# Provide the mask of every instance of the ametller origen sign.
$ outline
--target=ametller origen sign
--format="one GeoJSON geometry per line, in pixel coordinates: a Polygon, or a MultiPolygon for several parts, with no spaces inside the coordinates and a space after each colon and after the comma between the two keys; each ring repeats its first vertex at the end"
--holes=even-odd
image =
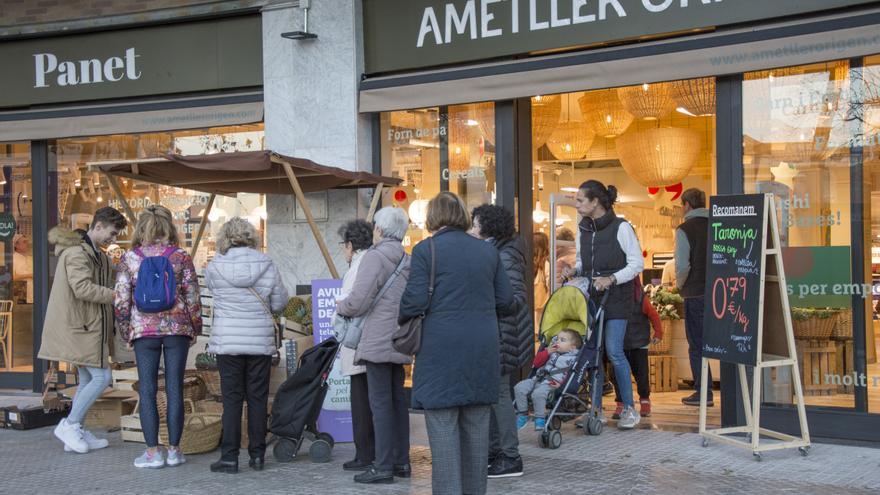
{"type": "Polygon", "coordinates": [[[117,82],[124,79],[135,80],[141,78],[141,72],[137,70],[136,63],[139,56],[135,51],[135,47],[126,48],[123,57],[113,56],[103,60],[94,58],[75,61],[59,61],[57,56],[51,53],[38,53],[33,55],[35,76],[34,83],[34,88],[48,88],[53,77],[57,86],[75,86],[85,84],[93,84],[107,82],[117,82]]]}

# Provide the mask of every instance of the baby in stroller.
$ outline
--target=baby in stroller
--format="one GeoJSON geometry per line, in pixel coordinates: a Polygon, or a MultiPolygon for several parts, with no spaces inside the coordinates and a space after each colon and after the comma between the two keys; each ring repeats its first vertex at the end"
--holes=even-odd
{"type": "Polygon", "coordinates": [[[583,344],[583,340],[580,334],[572,329],[564,329],[554,338],[550,346],[542,350],[535,356],[534,367],[538,369],[534,376],[519,382],[514,388],[515,405],[517,413],[517,428],[522,430],[527,424],[529,419],[528,412],[528,398],[531,397],[534,413],[535,431],[545,429],[546,407],[547,401],[551,398],[551,394],[564,383],[567,375],[578,359],[579,350],[583,344]]]}

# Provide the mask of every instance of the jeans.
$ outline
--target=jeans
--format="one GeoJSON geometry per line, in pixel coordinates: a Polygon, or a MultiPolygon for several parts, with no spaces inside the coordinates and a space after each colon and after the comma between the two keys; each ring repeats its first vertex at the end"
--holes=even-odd
{"type": "Polygon", "coordinates": [[[272,356],[264,355],[218,355],[217,360],[221,381],[221,392],[223,404],[222,423],[221,460],[238,462],[241,437],[242,406],[245,399],[247,403],[248,452],[251,459],[264,458],[266,446],[268,398],[272,356]]]}
{"type": "MultiPolygon", "coordinates": [[[[685,325],[686,335],[689,346],[688,352],[692,374],[694,381],[694,389],[699,393],[701,386],[702,354],[703,339],[704,297],[693,297],[684,300],[685,318],[685,325]]],[[[713,396],[712,389],[712,376],[710,367],[708,377],[709,382],[707,396],[710,400],[713,396]]]]}
{"type": "Polygon", "coordinates": [[[101,395],[111,382],[111,372],[109,368],[101,368],[78,366],[79,382],[76,393],[73,399],[70,413],[68,414],[67,421],[72,424],[82,424],[89,409],[101,395]]]}
{"type": "MultiPolygon", "coordinates": [[[[620,387],[621,402],[626,406],[630,407],[634,406],[632,388],[630,382],[631,368],[623,348],[628,320],[624,319],[605,320],[604,337],[605,346],[604,351],[614,370],[615,377],[618,384],[626,384],[620,387]]],[[[601,410],[602,404],[604,377],[604,366],[600,363],[598,370],[597,386],[592,392],[593,409],[601,410]]]]}
{"type": "Polygon", "coordinates": [[[511,383],[511,375],[502,375],[499,388],[499,401],[491,406],[490,427],[490,455],[494,456],[502,454],[509,458],[519,458],[518,444],[519,446],[515,412],[512,403],[510,381],[511,383]]]}
{"type": "Polygon", "coordinates": [[[366,370],[370,408],[373,416],[375,460],[374,465],[378,471],[391,471],[394,465],[406,464],[410,462],[409,451],[409,413],[404,393],[405,372],[402,365],[389,363],[376,363],[366,362],[366,370]]]}
{"type": "MultiPolygon", "coordinates": [[[[650,386],[649,375],[650,371],[648,355],[648,349],[644,348],[635,348],[637,349],[626,350],[625,353],[630,364],[637,388],[640,399],[650,399],[650,386]]],[[[621,388],[616,379],[613,380],[616,393],[616,401],[621,402],[620,394],[621,388]]],[[[623,386],[631,386],[628,382],[623,386]]]]}
{"type": "Polygon", "coordinates": [[[166,337],[141,338],[134,341],[134,346],[139,378],[140,421],[147,447],[154,448],[158,446],[159,417],[156,399],[158,388],[158,373],[160,357],[164,350],[164,371],[165,391],[167,398],[167,407],[166,414],[170,446],[178,446],[181,438],[184,420],[183,398],[182,391],[185,365],[191,339],[184,336],[164,336],[166,337]]]}

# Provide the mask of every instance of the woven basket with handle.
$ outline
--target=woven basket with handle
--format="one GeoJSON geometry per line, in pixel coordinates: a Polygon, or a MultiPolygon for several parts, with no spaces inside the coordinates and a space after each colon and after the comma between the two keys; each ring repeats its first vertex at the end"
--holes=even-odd
{"type": "MultiPolygon", "coordinates": [[[[196,454],[210,452],[216,449],[220,443],[222,432],[221,415],[214,413],[192,412],[185,415],[183,429],[179,447],[184,454],[196,454]]],[[[166,421],[160,421],[159,430],[159,444],[169,446],[169,435],[166,421]]],[[[185,400],[191,410],[196,411],[194,403],[190,400],[185,400]]]]}
{"type": "Polygon", "coordinates": [[[661,320],[663,328],[663,338],[656,344],[652,343],[649,347],[649,354],[656,355],[666,354],[670,352],[671,348],[672,338],[671,320],[661,320]]]}
{"type": "Polygon", "coordinates": [[[797,320],[793,321],[794,336],[798,339],[813,339],[822,340],[829,339],[832,333],[836,321],[836,317],[830,317],[828,318],[810,318],[806,320],[797,320]]]}

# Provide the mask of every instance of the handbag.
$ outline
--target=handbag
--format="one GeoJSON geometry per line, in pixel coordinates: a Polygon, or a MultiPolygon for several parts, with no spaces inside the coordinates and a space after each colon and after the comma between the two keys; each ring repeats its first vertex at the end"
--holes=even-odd
{"type": "Polygon", "coordinates": [[[282,335],[282,331],[281,327],[274,317],[269,306],[262,298],[253,287],[248,288],[261,303],[264,309],[272,321],[273,322],[274,338],[274,346],[276,351],[272,358],[272,366],[277,366],[280,362],[280,351],[278,350],[281,346],[282,335]]]}
{"type": "Polygon", "coordinates": [[[391,274],[382,287],[364,315],[352,318],[345,317],[337,314],[334,320],[334,330],[337,340],[344,346],[350,349],[356,349],[361,339],[363,326],[366,319],[372,312],[378,302],[384,295],[402,271],[408,256],[404,253],[394,272],[391,274]]]}
{"type": "Polygon", "coordinates": [[[430,307],[434,289],[435,280],[436,260],[434,237],[429,237],[429,244],[431,255],[431,262],[428,291],[428,299],[426,307],[420,314],[399,325],[398,329],[392,336],[392,346],[396,351],[406,355],[414,355],[419,353],[421,347],[422,325],[426,313],[430,307]]]}

